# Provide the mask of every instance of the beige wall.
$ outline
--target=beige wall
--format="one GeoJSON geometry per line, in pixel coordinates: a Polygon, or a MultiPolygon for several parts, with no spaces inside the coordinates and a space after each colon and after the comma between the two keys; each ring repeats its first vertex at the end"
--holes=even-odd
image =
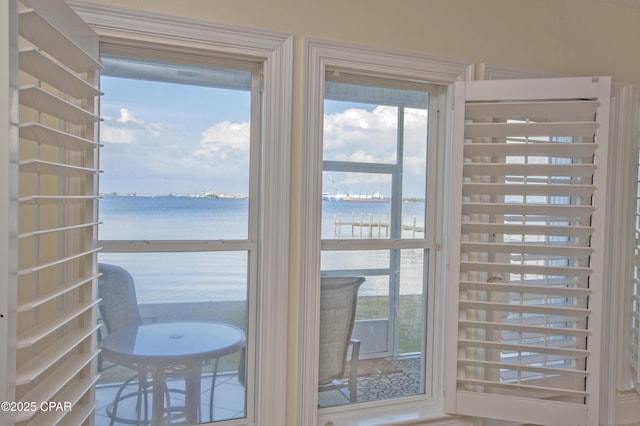
{"type": "MultiPolygon", "coordinates": [[[[640,83],[640,57],[637,53],[637,44],[640,40],[640,10],[596,0],[215,0],[89,0],[95,2],[277,31],[295,35],[299,43],[301,37],[316,37],[412,51],[473,61],[581,75],[608,74],[621,81],[640,83]]],[[[299,65],[303,58],[297,57],[299,65]]]]}
{"type": "Polygon", "coordinates": [[[640,39],[640,9],[612,5],[596,0],[248,0],[87,0],[93,2],[128,8],[293,34],[295,38],[292,173],[291,247],[290,268],[291,275],[289,336],[293,337],[288,350],[290,370],[288,381],[288,426],[296,426],[297,380],[296,374],[298,319],[300,231],[299,207],[301,202],[303,93],[302,87],[304,71],[303,37],[312,37],[401,50],[463,60],[571,75],[611,75],[617,81],[640,84],[640,55],[637,50],[640,39]]]}

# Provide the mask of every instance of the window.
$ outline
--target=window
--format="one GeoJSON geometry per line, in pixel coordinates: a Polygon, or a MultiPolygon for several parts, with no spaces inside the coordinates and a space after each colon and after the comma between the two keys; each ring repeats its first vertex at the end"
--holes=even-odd
{"type": "MultiPolygon", "coordinates": [[[[302,374],[301,424],[345,424],[357,418],[359,422],[378,422],[383,417],[390,422],[442,415],[437,408],[441,396],[438,385],[442,379],[440,369],[434,368],[442,359],[437,347],[442,345],[443,334],[433,325],[442,314],[441,290],[434,285],[443,265],[439,252],[442,236],[443,188],[436,183],[443,178],[445,155],[444,111],[447,107],[447,84],[464,76],[469,64],[429,59],[312,40],[307,45],[310,63],[310,78],[308,82],[307,130],[304,219],[303,290],[300,305],[307,307],[302,314],[302,372],[314,371],[316,375],[302,374]],[[319,374],[324,368],[323,286],[333,278],[362,277],[356,309],[353,337],[360,341],[358,394],[355,399],[344,389],[319,387],[319,374]],[[413,387],[391,382],[394,378],[401,381],[410,376],[413,387]],[[384,388],[386,392],[371,393],[373,386],[384,388]],[[320,324],[314,321],[319,312],[320,324]]],[[[348,390],[349,379],[334,384],[346,384],[348,390]]],[[[352,352],[346,357],[353,365],[352,352]]]]}
{"type": "MultiPolygon", "coordinates": [[[[437,88],[418,84],[410,89],[395,88],[391,82],[369,80],[369,84],[345,83],[335,74],[344,75],[349,71],[332,71],[332,80],[325,83],[323,159],[321,286],[322,300],[333,279],[348,277],[363,277],[364,281],[359,288],[354,325],[345,322],[345,327],[353,327],[352,338],[358,341],[358,357],[350,356],[350,369],[357,365],[357,385],[350,388],[354,395],[345,398],[336,393],[335,381],[320,387],[319,406],[324,407],[352,402],[373,401],[424,394],[425,358],[427,327],[427,295],[429,291],[430,251],[434,246],[432,218],[434,205],[427,190],[429,153],[437,116],[437,88]]],[[[328,381],[332,358],[327,340],[333,343],[333,334],[339,326],[336,319],[337,314],[322,315],[328,308],[321,303],[320,380],[328,381]]],[[[357,76],[350,76],[347,81],[357,81],[357,76]]]]}
{"type": "MultiPolygon", "coordinates": [[[[152,323],[174,323],[186,327],[192,323],[214,322],[232,326],[241,331],[247,342],[225,351],[225,356],[205,358],[200,380],[209,400],[201,403],[200,422],[221,421],[254,416],[245,402],[253,398],[255,365],[247,364],[247,358],[255,359],[255,336],[258,246],[258,199],[260,168],[258,163],[260,144],[261,88],[260,63],[221,63],[191,62],[176,63],[163,60],[162,52],[145,51],[146,60],[109,52],[109,46],[103,46],[101,88],[105,94],[102,100],[101,159],[100,243],[104,249],[98,257],[99,264],[116,265],[128,271],[133,277],[140,315],[153,321],[146,328],[163,327],[152,323]]],[[[116,400],[119,385],[131,375],[131,370],[117,365],[104,370],[98,385],[98,400],[116,400]]],[[[134,420],[136,411],[127,414],[125,401],[116,401],[118,418],[134,420]]],[[[107,284],[105,280],[102,308],[108,312],[107,284]]],[[[178,377],[166,386],[175,388],[182,380],[178,377]]],[[[97,415],[113,415],[113,411],[97,411],[97,415]]],[[[184,399],[184,393],[178,392],[173,398],[184,399]]],[[[110,353],[104,352],[105,361],[110,360],[110,353]]]]}

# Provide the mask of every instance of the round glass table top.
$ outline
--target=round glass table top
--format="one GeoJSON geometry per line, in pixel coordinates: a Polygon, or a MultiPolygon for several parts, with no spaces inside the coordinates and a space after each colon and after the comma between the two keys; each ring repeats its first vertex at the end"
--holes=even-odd
{"type": "Polygon", "coordinates": [[[226,324],[211,322],[172,322],[168,323],[154,323],[128,327],[109,334],[102,341],[103,351],[127,357],[131,359],[151,361],[155,359],[166,362],[168,359],[183,360],[191,358],[201,359],[218,357],[238,351],[246,345],[244,332],[236,327],[226,324]]]}

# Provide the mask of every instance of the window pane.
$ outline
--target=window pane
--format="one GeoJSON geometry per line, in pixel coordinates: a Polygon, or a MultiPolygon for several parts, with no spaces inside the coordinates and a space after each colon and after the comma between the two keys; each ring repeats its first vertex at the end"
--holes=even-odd
{"type": "MultiPolygon", "coordinates": [[[[359,340],[357,402],[363,402],[416,395],[424,392],[423,365],[423,351],[426,333],[425,307],[423,272],[424,259],[422,254],[425,250],[372,250],[368,251],[322,251],[323,292],[329,280],[343,280],[347,277],[363,277],[364,281],[358,289],[352,338],[359,340]]],[[[320,389],[319,400],[321,406],[343,405],[350,402],[338,388],[333,389],[329,386],[320,389]]],[[[321,357],[329,357],[321,345],[321,357]]],[[[348,364],[352,365],[353,361],[350,354],[348,364]]],[[[334,385],[343,383],[339,380],[334,385]]]]}
{"type": "Polygon", "coordinates": [[[157,368],[167,369],[165,381],[169,391],[170,405],[165,402],[165,411],[177,410],[174,416],[186,416],[185,398],[189,384],[189,369],[195,369],[199,373],[197,398],[203,422],[209,421],[211,414],[215,420],[245,417],[246,413],[245,366],[246,335],[247,331],[248,255],[245,251],[225,253],[142,253],[103,254],[99,255],[100,269],[104,276],[109,276],[104,265],[116,265],[131,274],[133,290],[129,294],[110,278],[99,281],[101,302],[100,313],[103,324],[101,374],[97,389],[100,399],[117,404],[116,417],[126,420],[135,420],[139,414],[134,410],[136,397],[128,396],[148,392],[148,399],[152,398],[152,388],[145,390],[136,374],[137,366],[153,371],[153,380],[158,381],[157,368]],[[131,310],[139,312],[141,323],[119,319],[131,310]],[[113,344],[123,339],[123,333],[129,333],[129,345],[113,344]],[[124,387],[124,396],[117,397],[117,392],[131,377],[133,381],[124,387]]]}
{"type": "Polygon", "coordinates": [[[120,58],[107,58],[101,88],[105,93],[102,104],[101,142],[105,145],[101,152],[101,167],[104,173],[100,183],[100,191],[106,197],[101,204],[100,215],[104,225],[101,230],[100,239],[247,239],[248,225],[247,200],[249,189],[251,95],[250,90],[251,72],[120,58]]]}
{"type": "Polygon", "coordinates": [[[402,210],[403,238],[425,238],[425,202],[427,182],[427,154],[428,122],[428,109],[404,108],[404,144],[402,192],[402,210]]]}
{"type": "Polygon", "coordinates": [[[403,248],[404,240],[426,240],[428,111],[429,92],[349,84],[332,81],[326,86],[323,161],[322,239],[327,242],[321,254],[320,350],[319,407],[325,407],[417,395],[425,393],[426,300],[425,245],[418,249],[403,248]],[[352,240],[348,251],[332,240],[352,240]],[[344,335],[353,339],[348,355],[344,346],[344,335]],[[401,240],[388,248],[380,249],[380,243],[386,244],[385,240],[401,240]],[[352,375],[351,370],[354,363],[357,367],[352,375]],[[340,364],[346,360],[343,372],[340,364]],[[357,292],[352,300],[353,287],[357,292]],[[375,249],[367,248],[375,243],[375,249]]]}
{"type": "Polygon", "coordinates": [[[335,101],[327,101],[326,110],[336,110],[336,112],[325,115],[324,128],[324,159],[328,160],[373,163],[396,163],[397,156],[396,145],[398,108],[386,106],[364,104],[360,105],[335,101]]]}
{"type": "Polygon", "coordinates": [[[96,411],[96,423],[135,424],[193,424],[247,417],[246,401],[253,398],[245,384],[253,370],[246,360],[252,358],[252,337],[248,335],[251,277],[256,277],[253,245],[244,240],[256,241],[257,225],[250,226],[250,195],[257,191],[250,188],[251,153],[250,117],[259,113],[251,99],[252,72],[118,57],[105,57],[101,88],[106,94],[102,107],[101,140],[103,144],[102,165],[99,239],[131,241],[131,252],[114,252],[120,249],[104,244],[108,252],[99,254],[100,319],[102,323],[100,371],[97,399],[109,402],[96,411]],[[213,243],[201,245],[218,251],[193,251],[193,240],[213,243]],[[221,247],[220,240],[241,240],[231,248],[221,247]]]}

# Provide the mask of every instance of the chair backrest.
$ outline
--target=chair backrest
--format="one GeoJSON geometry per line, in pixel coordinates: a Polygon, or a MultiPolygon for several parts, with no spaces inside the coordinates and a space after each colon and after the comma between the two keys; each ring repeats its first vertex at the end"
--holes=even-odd
{"type": "Polygon", "coordinates": [[[129,272],[119,266],[108,264],[98,263],[98,271],[102,274],[98,279],[98,295],[102,299],[99,306],[100,313],[108,333],[115,331],[128,326],[141,324],[142,322],[138,306],[134,282],[133,278],[129,272]]]}
{"type": "Polygon", "coordinates": [[[320,322],[319,375],[319,385],[325,385],[336,379],[344,377],[346,360],[354,324],[358,290],[361,284],[365,281],[365,277],[327,277],[321,279],[320,322]]]}

